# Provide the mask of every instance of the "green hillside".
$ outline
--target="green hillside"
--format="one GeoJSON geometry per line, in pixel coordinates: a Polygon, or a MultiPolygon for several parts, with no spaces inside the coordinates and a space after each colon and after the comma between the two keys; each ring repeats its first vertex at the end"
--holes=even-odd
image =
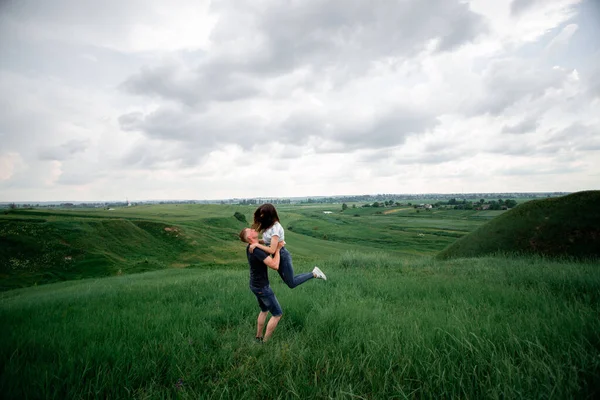
{"type": "Polygon", "coordinates": [[[555,257],[562,256],[581,258],[596,258],[600,256],[600,191],[584,191],[565,196],[527,202],[481,226],[470,234],[461,238],[438,254],[438,258],[474,257],[498,252],[536,254],[555,257]]]}
{"type": "Polygon", "coordinates": [[[126,268],[128,272],[138,272],[164,268],[183,254],[190,252],[192,247],[184,232],[179,228],[156,222],[139,220],[99,219],[48,220],[20,218],[0,222],[0,269],[2,289],[61,280],[122,274],[122,268],[126,268]]]}
{"type": "MultiPolygon", "coordinates": [[[[435,261],[433,255],[453,242],[501,243],[515,236],[539,248],[558,248],[566,239],[568,254],[591,256],[598,247],[598,192],[584,192],[562,198],[526,203],[511,211],[440,210],[422,211],[401,207],[343,212],[328,205],[278,206],[296,271],[305,272],[318,263],[329,280],[312,280],[292,291],[271,271],[271,284],[285,313],[271,341],[262,345],[254,342],[258,304],[248,288],[248,269],[243,246],[236,235],[246,224],[233,217],[239,211],[250,221],[254,206],[206,205],[158,205],[101,210],[13,210],[0,215],[0,316],[5,334],[0,344],[0,392],[5,398],[325,398],[597,398],[600,394],[600,271],[595,260],[551,259],[547,257],[500,255],[435,261]]],[[[517,253],[514,242],[508,252],[517,253]]]]}
{"type": "MultiPolygon", "coordinates": [[[[239,207],[212,205],[191,205],[182,207],[159,205],[108,210],[15,210],[0,216],[0,290],[75,279],[101,277],[172,268],[225,266],[229,268],[244,268],[246,261],[242,243],[238,239],[238,232],[247,225],[237,220],[233,215],[235,210],[241,210],[249,219],[255,207],[239,207]]],[[[294,248],[294,261],[300,264],[313,262],[357,247],[350,244],[326,241],[289,232],[287,239],[294,248]]]]}

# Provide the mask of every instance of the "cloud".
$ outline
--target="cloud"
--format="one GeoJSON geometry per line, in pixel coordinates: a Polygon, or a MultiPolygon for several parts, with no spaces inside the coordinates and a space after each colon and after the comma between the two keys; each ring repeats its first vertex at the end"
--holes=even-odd
{"type": "Polygon", "coordinates": [[[87,138],[82,140],[71,140],[59,146],[55,147],[49,147],[42,150],[39,155],[39,160],[56,160],[61,161],[72,157],[78,153],[82,153],[90,146],[90,142],[87,138]]]}
{"type": "Polygon", "coordinates": [[[558,145],[562,147],[572,148],[573,150],[584,151],[596,151],[600,149],[600,124],[596,125],[586,125],[576,122],[569,126],[552,134],[546,139],[545,143],[558,145]]]}
{"type": "Polygon", "coordinates": [[[0,195],[8,199],[39,199],[192,198],[311,195],[386,191],[419,192],[469,190],[479,191],[511,188],[565,190],[593,185],[591,177],[598,175],[599,87],[595,38],[589,3],[576,0],[530,1],[403,0],[368,3],[355,0],[260,1],[256,2],[182,0],[173,8],[157,0],[107,1],[101,4],[64,0],[49,4],[25,0],[1,3],[0,14],[0,93],[0,155],[0,195]],[[529,185],[501,172],[507,165],[525,170],[553,171],[558,164],[571,168],[564,175],[540,174],[529,185]],[[277,184],[262,185],[266,176],[277,184]]]}
{"type": "Polygon", "coordinates": [[[80,45],[86,44],[113,49],[121,52],[166,51],[203,48],[208,45],[208,35],[215,22],[208,12],[209,1],[195,0],[179,0],[176,7],[162,7],[163,3],[159,0],[130,0],[126,2],[115,0],[106,0],[101,3],[73,0],[56,0],[51,3],[32,0],[20,0],[18,1],[4,1],[0,6],[0,34],[3,28],[10,29],[11,36],[25,36],[31,39],[80,45]]]}
{"type": "Polygon", "coordinates": [[[560,167],[544,167],[546,168],[532,167],[508,167],[498,172],[501,174],[508,176],[528,176],[551,175],[565,175],[570,173],[581,172],[583,168],[579,167],[562,166],[560,167]]]}
{"type": "Polygon", "coordinates": [[[520,14],[526,10],[532,7],[536,2],[536,0],[513,0],[510,7],[511,11],[511,14],[515,16],[520,14]]]}
{"type": "Polygon", "coordinates": [[[336,144],[327,143],[322,147],[316,149],[327,153],[329,149],[334,152],[344,152],[362,149],[373,149],[382,148],[403,144],[409,135],[422,133],[434,127],[438,122],[435,117],[419,111],[406,108],[393,108],[382,112],[364,115],[336,115],[332,113],[325,113],[318,115],[313,115],[301,113],[290,116],[281,125],[274,128],[276,133],[275,137],[297,144],[307,143],[307,138],[314,137],[336,144]]]}
{"type": "Polygon", "coordinates": [[[494,115],[500,115],[508,108],[523,100],[534,100],[541,97],[550,89],[560,88],[567,80],[571,71],[539,64],[535,61],[515,58],[492,60],[482,75],[483,93],[471,107],[471,111],[476,114],[487,113],[494,115]]]}
{"type": "Polygon", "coordinates": [[[194,113],[176,106],[174,107],[162,107],[152,112],[145,114],[138,112],[134,112],[122,115],[118,119],[121,128],[125,131],[136,131],[140,132],[149,139],[170,142],[180,142],[191,148],[205,152],[211,150],[219,144],[237,144],[247,147],[257,140],[265,139],[263,123],[260,118],[250,115],[233,115],[229,118],[224,118],[218,113],[194,113]],[[250,137],[250,131],[254,137],[250,137]]]}
{"type": "Polygon", "coordinates": [[[579,28],[577,24],[568,24],[562,29],[560,33],[553,38],[546,46],[546,50],[549,52],[553,52],[558,50],[559,48],[567,46],[572,36],[576,33],[579,28]]]}
{"type": "Polygon", "coordinates": [[[515,134],[522,134],[534,132],[539,127],[539,123],[535,117],[524,118],[521,122],[513,125],[505,125],[502,130],[502,133],[515,134]]]}
{"type": "Polygon", "coordinates": [[[167,64],[150,68],[146,67],[136,74],[128,78],[121,86],[124,90],[132,94],[161,97],[166,99],[178,101],[189,106],[203,105],[211,101],[234,101],[258,95],[260,91],[255,83],[245,77],[234,74],[226,75],[217,70],[209,70],[199,73],[182,65],[167,64]]]}
{"type": "Polygon", "coordinates": [[[283,4],[277,1],[267,1],[258,5],[226,1],[213,5],[213,11],[220,16],[210,37],[211,41],[210,51],[195,65],[176,63],[144,68],[123,83],[122,89],[140,95],[157,96],[191,106],[203,104],[207,102],[232,101],[260,95],[261,91],[258,82],[293,73],[298,69],[310,68],[313,73],[327,77],[334,69],[336,74],[343,73],[347,78],[363,73],[377,60],[395,57],[409,57],[423,50],[434,40],[437,44],[437,51],[450,51],[474,40],[487,30],[485,19],[471,10],[467,3],[439,0],[432,0],[428,3],[416,0],[401,2],[379,2],[371,4],[360,1],[327,1],[308,0],[283,4]]]}
{"type": "Polygon", "coordinates": [[[7,181],[11,179],[16,171],[23,166],[24,162],[19,153],[9,152],[7,153],[0,154],[0,181],[7,181]]]}

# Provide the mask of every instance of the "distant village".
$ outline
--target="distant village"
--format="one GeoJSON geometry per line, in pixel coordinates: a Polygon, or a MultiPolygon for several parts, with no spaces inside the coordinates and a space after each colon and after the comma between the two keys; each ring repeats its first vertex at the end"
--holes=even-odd
{"type": "Polygon", "coordinates": [[[113,209],[119,207],[127,207],[152,204],[218,204],[241,205],[256,205],[265,203],[282,204],[336,204],[351,203],[356,207],[389,207],[403,205],[428,210],[435,208],[469,209],[478,210],[497,210],[513,208],[517,203],[516,199],[532,199],[565,196],[570,192],[530,192],[516,193],[483,193],[441,194],[388,194],[329,196],[295,197],[286,198],[282,197],[239,198],[207,200],[152,200],[130,201],[126,199],[122,201],[109,201],[103,202],[93,201],[87,202],[83,201],[29,202],[10,202],[0,203],[0,208],[10,209],[21,208],[39,208],[43,207],[56,208],[96,208],[113,209]]]}

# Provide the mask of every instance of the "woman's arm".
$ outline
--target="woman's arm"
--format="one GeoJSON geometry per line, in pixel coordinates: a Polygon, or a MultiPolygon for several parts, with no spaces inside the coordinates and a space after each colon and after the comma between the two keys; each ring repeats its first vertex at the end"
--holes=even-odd
{"type": "Polygon", "coordinates": [[[266,246],[262,244],[251,245],[250,248],[251,251],[256,247],[268,253],[269,254],[275,254],[279,241],[279,236],[274,235],[273,237],[272,235],[270,246],[266,246]]]}

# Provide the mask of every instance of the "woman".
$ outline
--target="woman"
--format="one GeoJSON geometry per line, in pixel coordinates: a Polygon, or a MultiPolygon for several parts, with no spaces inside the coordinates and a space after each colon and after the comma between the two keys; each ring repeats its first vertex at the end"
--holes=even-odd
{"type": "MultiPolygon", "coordinates": [[[[266,203],[257,208],[254,214],[254,222],[252,227],[262,234],[262,238],[259,243],[250,245],[250,253],[256,247],[270,254],[275,254],[279,242],[285,242],[285,235],[284,230],[281,224],[275,207],[270,203],[266,203]]],[[[294,275],[291,255],[284,246],[280,251],[280,263],[278,272],[282,279],[290,288],[294,288],[312,278],[322,279],[327,280],[326,276],[316,265],[311,273],[306,273],[294,275]]]]}

